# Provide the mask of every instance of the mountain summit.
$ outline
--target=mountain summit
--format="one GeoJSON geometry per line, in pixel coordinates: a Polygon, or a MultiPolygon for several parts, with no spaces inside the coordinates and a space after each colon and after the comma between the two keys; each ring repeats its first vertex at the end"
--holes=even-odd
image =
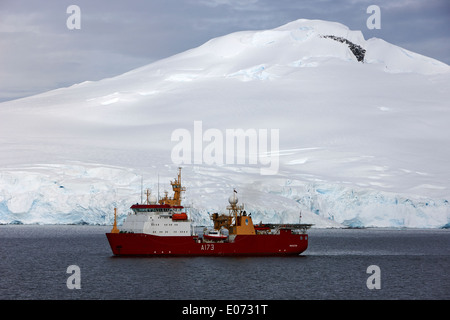
{"type": "MultiPolygon", "coordinates": [[[[301,19],[271,30],[241,31],[213,39],[200,46],[115,77],[94,82],[89,81],[26,98],[0,104],[0,202],[0,222],[42,222],[81,221],[99,223],[107,221],[114,205],[122,206],[120,212],[139,198],[142,174],[154,186],[158,175],[164,181],[171,178],[176,167],[171,156],[177,143],[173,132],[188,132],[193,140],[200,133],[200,152],[206,153],[213,139],[203,134],[209,129],[224,136],[227,130],[243,129],[258,132],[276,130],[279,135],[279,150],[265,151],[256,148],[258,159],[277,157],[279,164],[277,175],[260,176],[261,163],[252,163],[246,158],[243,164],[225,163],[218,165],[198,161],[196,143],[192,144],[191,164],[183,164],[188,191],[185,200],[194,202],[198,221],[208,223],[207,212],[221,209],[226,200],[219,198],[234,188],[238,189],[248,209],[265,221],[279,222],[298,219],[298,212],[302,210],[304,219],[319,225],[442,227],[450,222],[450,211],[448,200],[450,175],[447,168],[450,157],[448,124],[450,119],[448,83],[450,79],[450,66],[378,39],[365,40],[362,33],[335,22],[301,19]]],[[[226,141],[222,141],[224,150],[214,150],[226,159],[226,141]]]]}

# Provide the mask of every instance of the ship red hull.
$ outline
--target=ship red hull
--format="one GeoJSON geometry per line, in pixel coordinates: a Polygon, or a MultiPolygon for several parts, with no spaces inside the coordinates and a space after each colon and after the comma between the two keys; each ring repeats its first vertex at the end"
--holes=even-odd
{"type": "Polygon", "coordinates": [[[294,234],[289,230],[280,230],[280,234],[240,235],[236,236],[233,242],[202,242],[193,236],[158,236],[146,234],[130,233],[107,233],[106,235],[114,255],[123,255],[174,256],[235,256],[242,255],[246,256],[257,255],[261,256],[280,255],[298,255],[307,249],[308,245],[308,234],[294,234]]]}

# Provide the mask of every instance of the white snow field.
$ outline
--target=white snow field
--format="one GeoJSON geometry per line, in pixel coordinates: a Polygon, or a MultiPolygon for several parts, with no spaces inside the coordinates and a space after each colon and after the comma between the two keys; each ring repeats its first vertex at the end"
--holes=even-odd
{"type": "MultiPolygon", "coordinates": [[[[130,206],[141,199],[141,181],[156,194],[159,176],[161,193],[170,189],[169,181],[176,177],[178,164],[171,153],[182,141],[171,138],[178,128],[192,134],[192,151],[183,153],[191,163],[182,163],[182,179],[187,189],[184,203],[191,206],[191,215],[197,225],[211,224],[207,213],[226,211],[228,196],[236,189],[239,198],[256,222],[286,223],[300,221],[320,227],[392,227],[435,228],[448,227],[450,222],[450,67],[438,61],[409,51],[379,39],[365,40],[361,31],[353,31],[339,23],[301,19],[271,30],[243,31],[213,39],[200,46],[112,78],[94,82],[89,81],[26,98],[0,104],[0,223],[66,224],[71,223],[111,224],[116,206],[122,221],[130,206]],[[279,132],[279,143],[251,149],[249,139],[245,161],[239,164],[228,157],[225,138],[227,129],[279,132]],[[268,164],[267,160],[278,161],[275,174],[261,174],[268,164]],[[224,140],[212,142],[205,132],[221,134],[224,140]],[[205,160],[212,147],[217,161],[212,163],[205,160]],[[253,151],[258,163],[249,161],[253,151]],[[201,133],[194,126],[201,123],[201,133]]],[[[277,138],[269,135],[271,144],[277,138]]]]}

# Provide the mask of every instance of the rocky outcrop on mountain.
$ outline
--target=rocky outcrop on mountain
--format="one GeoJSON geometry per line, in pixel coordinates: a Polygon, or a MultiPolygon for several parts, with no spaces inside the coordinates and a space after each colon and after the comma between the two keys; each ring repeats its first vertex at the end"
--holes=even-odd
{"type": "Polygon", "coordinates": [[[364,62],[364,58],[366,50],[361,47],[362,46],[357,45],[346,39],[342,37],[339,37],[331,35],[325,35],[321,37],[324,38],[329,38],[339,42],[347,44],[354,55],[359,62],[364,62]]]}

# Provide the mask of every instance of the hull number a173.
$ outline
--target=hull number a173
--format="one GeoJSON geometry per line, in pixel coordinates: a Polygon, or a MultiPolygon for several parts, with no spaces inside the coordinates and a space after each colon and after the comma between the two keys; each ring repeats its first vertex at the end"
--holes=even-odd
{"type": "Polygon", "coordinates": [[[213,251],[214,249],[214,244],[202,244],[201,246],[201,250],[209,250],[213,251]]]}

